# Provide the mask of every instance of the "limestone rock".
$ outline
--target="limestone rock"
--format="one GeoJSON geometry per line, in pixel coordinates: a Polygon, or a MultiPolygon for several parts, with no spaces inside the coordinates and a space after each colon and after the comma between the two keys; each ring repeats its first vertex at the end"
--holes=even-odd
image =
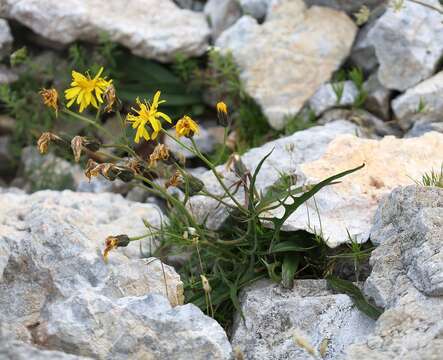
{"type": "Polygon", "coordinates": [[[380,118],[386,121],[389,121],[391,116],[390,102],[392,95],[392,91],[384,87],[379,81],[376,73],[373,73],[364,84],[364,90],[366,91],[367,95],[364,105],[365,109],[369,111],[380,118]]]}
{"type": "Polygon", "coordinates": [[[13,71],[7,67],[1,64],[0,65],[0,85],[3,84],[9,84],[18,80],[18,75],[13,71]]]}
{"type": "MultiPolygon", "coordinates": [[[[360,131],[358,126],[346,121],[341,120],[294,133],[293,135],[270,142],[260,147],[249,150],[242,157],[242,161],[252,174],[259,163],[272,149],[272,153],[263,165],[256,182],[258,190],[264,192],[280,178],[280,173],[291,175],[296,174],[296,169],[301,163],[318,159],[326,149],[328,144],[336,137],[341,134],[352,134],[360,131]]],[[[206,225],[212,229],[217,229],[229,216],[228,210],[216,201],[202,196],[192,196],[189,202],[189,207],[196,219],[202,221],[206,218],[206,225]]],[[[212,173],[208,171],[199,177],[205,184],[205,188],[212,193],[220,195],[224,193],[222,189],[212,173]]],[[[238,180],[234,173],[226,170],[224,165],[216,169],[223,175],[225,183],[229,186],[238,180]]],[[[240,188],[236,196],[238,201],[244,202],[244,194],[240,188]]]]}
{"type": "Polygon", "coordinates": [[[443,133],[443,122],[435,122],[433,123],[417,121],[418,122],[415,122],[413,126],[404,136],[405,138],[422,136],[425,133],[433,131],[443,133]]]}
{"type": "Polygon", "coordinates": [[[271,126],[276,129],[282,129],[285,124],[285,116],[297,114],[308,99],[313,95],[320,85],[326,82],[349,54],[357,29],[351,19],[345,14],[332,9],[317,7],[306,9],[302,0],[284,0],[273,3],[269,9],[265,23],[260,25],[251,16],[244,16],[218,38],[216,44],[224,52],[231,51],[240,70],[240,77],[244,84],[246,92],[260,104],[271,126]]]}
{"type": "Polygon", "coordinates": [[[0,59],[5,56],[7,55],[10,50],[13,40],[12,34],[11,33],[10,28],[6,20],[2,19],[0,19],[0,59]]]}
{"type": "Polygon", "coordinates": [[[37,342],[41,343],[53,348],[73,349],[75,353],[101,359],[167,359],[192,360],[205,359],[226,360],[230,359],[231,347],[225,333],[219,324],[211,318],[204,316],[200,309],[191,304],[173,308],[164,297],[154,294],[138,297],[125,297],[114,302],[105,297],[92,293],[81,293],[59,303],[54,303],[47,307],[40,325],[37,330],[37,342]]]}
{"type": "Polygon", "coordinates": [[[247,15],[251,16],[257,20],[261,20],[265,18],[268,8],[272,1],[273,0],[239,0],[239,2],[244,14],[247,15]]]}
{"type": "Polygon", "coordinates": [[[443,90],[443,71],[409,89],[403,94],[399,96],[392,101],[392,107],[399,124],[404,130],[408,130],[412,126],[415,121],[428,122],[443,121],[443,101],[441,98],[441,94],[443,90]],[[424,108],[420,109],[421,105],[424,108]]]}
{"type": "Polygon", "coordinates": [[[345,294],[334,294],[328,290],[324,280],[296,280],[293,289],[284,289],[279,285],[273,284],[268,281],[260,281],[245,289],[240,299],[245,322],[238,315],[234,327],[232,340],[233,348],[238,347],[243,353],[245,359],[309,359],[313,358],[302,348],[296,345],[294,338],[296,332],[304,333],[306,339],[316,351],[317,355],[320,344],[325,341],[329,341],[324,359],[338,359],[343,358],[345,349],[352,343],[365,341],[373,329],[374,321],[367,317],[354,307],[352,300],[345,294]]]}
{"type": "MultiPolygon", "coordinates": [[[[368,239],[372,220],[380,200],[397,186],[403,186],[413,184],[415,179],[420,179],[422,174],[433,169],[439,169],[441,165],[441,151],[443,151],[443,134],[432,132],[417,138],[399,139],[389,136],[380,140],[364,139],[351,135],[339,135],[329,144],[326,150],[319,160],[302,163],[299,168],[299,176],[305,179],[304,183],[309,184],[316,183],[330,176],[365,163],[365,167],[357,172],[342,178],[340,183],[323,189],[315,196],[315,202],[311,200],[291,215],[285,223],[283,229],[288,231],[305,230],[322,234],[329,246],[334,247],[348,240],[348,233],[358,241],[364,242],[368,239]]],[[[273,216],[282,217],[282,208],[272,212],[273,216]]]]}
{"type": "MultiPolygon", "coordinates": [[[[200,126],[199,134],[196,134],[193,138],[197,145],[197,146],[202,153],[210,153],[214,151],[215,147],[215,140],[211,133],[204,127],[200,126]]],[[[186,159],[196,157],[193,153],[185,149],[176,142],[168,137],[164,137],[164,143],[172,152],[177,155],[184,156],[186,159]]],[[[179,140],[192,149],[192,143],[190,139],[184,137],[179,140]]],[[[175,136],[175,131],[170,131],[171,135],[175,136]]]]}
{"type": "Polygon", "coordinates": [[[329,7],[339,10],[344,11],[351,15],[358,11],[365,4],[368,8],[373,9],[379,5],[385,2],[387,0],[305,0],[305,3],[310,6],[315,5],[329,7]]]}
{"type": "MultiPolygon", "coordinates": [[[[378,20],[369,32],[368,37],[370,43],[374,46],[380,65],[378,76],[381,83],[387,88],[403,91],[430,77],[434,73],[443,52],[443,26],[440,13],[427,7],[406,0],[401,10],[397,11],[390,6],[378,20]]],[[[437,0],[428,0],[429,4],[443,9],[437,0]]]]}
{"type": "Polygon", "coordinates": [[[92,360],[92,358],[68,354],[63,352],[57,351],[42,350],[29,344],[19,341],[10,341],[0,342],[0,359],[11,360],[92,360]]]}
{"type": "Polygon", "coordinates": [[[241,14],[241,9],[239,4],[237,0],[209,0],[205,5],[204,12],[209,19],[210,24],[212,29],[212,35],[213,39],[217,39],[220,34],[225,30],[236,22],[240,18],[241,14]]]}
{"type": "Polygon", "coordinates": [[[175,55],[179,52],[188,56],[197,56],[203,54],[208,45],[209,29],[204,14],[181,9],[170,0],[133,0],[125,3],[119,0],[68,0],[64,1],[50,0],[42,2],[38,0],[26,0],[18,2],[14,0],[0,0],[0,16],[15,20],[30,28],[35,32],[50,40],[64,44],[68,44],[78,40],[97,41],[101,33],[107,33],[111,41],[121,44],[129,48],[136,55],[165,62],[173,60],[175,55]]]}
{"type": "Polygon", "coordinates": [[[317,117],[327,110],[335,107],[352,106],[358,95],[358,89],[352,81],[346,81],[339,83],[328,83],[321,86],[309,100],[308,105],[314,112],[317,117]]]}
{"type": "Polygon", "coordinates": [[[348,359],[408,359],[439,359],[443,350],[443,341],[441,333],[441,320],[443,316],[443,262],[441,241],[443,234],[443,189],[414,186],[395,189],[380,205],[376,213],[374,225],[371,231],[371,240],[380,246],[373,252],[370,260],[373,270],[365,284],[365,293],[386,309],[376,323],[375,332],[363,343],[349,347],[348,359]]]}

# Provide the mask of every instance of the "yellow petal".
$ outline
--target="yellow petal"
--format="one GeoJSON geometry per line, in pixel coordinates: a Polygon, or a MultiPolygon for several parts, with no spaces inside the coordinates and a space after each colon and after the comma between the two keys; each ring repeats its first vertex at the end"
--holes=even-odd
{"type": "Polygon", "coordinates": [[[170,123],[172,123],[172,122],[171,118],[167,115],[161,112],[157,112],[157,114],[158,116],[163,118],[165,120],[170,123]]]}
{"type": "Polygon", "coordinates": [[[78,94],[81,90],[81,88],[79,87],[75,87],[65,90],[65,98],[69,100],[78,95],[78,94]]]}

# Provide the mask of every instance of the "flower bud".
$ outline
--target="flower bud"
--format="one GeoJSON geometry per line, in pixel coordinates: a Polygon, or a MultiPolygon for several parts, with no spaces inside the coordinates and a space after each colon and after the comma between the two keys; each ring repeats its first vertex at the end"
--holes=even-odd
{"type": "Polygon", "coordinates": [[[220,126],[227,127],[231,124],[227,106],[224,102],[220,101],[221,102],[218,102],[216,106],[217,112],[218,123],[220,126]]]}
{"type": "Polygon", "coordinates": [[[122,235],[112,236],[108,236],[106,239],[105,244],[105,248],[103,254],[103,255],[105,262],[107,262],[109,253],[112,250],[118,247],[124,247],[128,246],[130,242],[130,238],[126,235],[122,235]]]}

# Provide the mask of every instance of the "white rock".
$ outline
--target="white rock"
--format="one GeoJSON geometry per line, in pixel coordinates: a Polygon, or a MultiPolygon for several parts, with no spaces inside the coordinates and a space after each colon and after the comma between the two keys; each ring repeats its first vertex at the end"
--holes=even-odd
{"type": "MultiPolygon", "coordinates": [[[[368,38],[374,47],[380,64],[378,75],[380,82],[387,88],[403,91],[430,77],[436,70],[443,51],[443,26],[440,13],[427,7],[406,0],[401,10],[395,11],[393,7],[389,7],[386,11],[377,21],[373,28],[369,31],[368,38]]],[[[442,8],[437,0],[428,0],[429,4],[442,8]]]]}
{"type": "MultiPolygon", "coordinates": [[[[380,200],[397,186],[403,186],[413,184],[415,179],[420,179],[423,174],[433,169],[439,169],[441,165],[441,158],[440,154],[443,149],[443,134],[432,132],[417,138],[399,139],[389,136],[380,140],[362,139],[352,135],[340,135],[331,142],[319,160],[304,163],[299,166],[299,176],[304,177],[307,184],[316,183],[339,172],[344,171],[365,163],[365,167],[357,172],[342,178],[340,183],[321,190],[315,197],[315,202],[311,200],[294,212],[285,223],[283,229],[288,231],[305,230],[322,234],[329,246],[334,247],[348,241],[348,233],[358,241],[364,242],[368,239],[372,220],[380,200]]],[[[272,212],[273,216],[281,217],[282,209],[272,212]]]]}
{"type": "MultiPolygon", "coordinates": [[[[259,191],[265,192],[267,188],[276,183],[280,177],[280,173],[291,175],[296,174],[298,167],[301,163],[318,159],[326,149],[329,143],[340,134],[353,134],[360,131],[358,126],[346,121],[338,121],[322,126],[314,127],[268,143],[258,148],[251,149],[242,156],[242,161],[252,174],[259,162],[272,150],[273,152],[264,163],[262,169],[257,178],[257,187],[259,191]]],[[[207,220],[206,225],[212,229],[217,229],[229,216],[227,209],[216,201],[202,196],[194,196],[190,199],[189,206],[198,221],[207,220]]],[[[212,173],[208,171],[199,177],[205,184],[205,188],[214,194],[223,195],[223,191],[212,173]]],[[[216,169],[223,175],[225,181],[228,187],[239,180],[232,172],[226,171],[225,166],[221,166],[216,169]]],[[[244,192],[240,189],[236,195],[237,201],[244,202],[244,192]]]]}
{"type": "MultiPolygon", "coordinates": [[[[200,125],[199,130],[200,128],[199,134],[196,134],[193,138],[199,150],[203,153],[209,153],[214,152],[215,140],[211,133],[206,129],[200,125]]],[[[184,156],[186,159],[196,157],[193,153],[185,149],[180,145],[169,137],[165,137],[164,142],[168,147],[174,154],[184,156]]],[[[183,137],[179,140],[192,149],[192,144],[191,140],[185,137],[183,137]]],[[[170,134],[175,137],[175,131],[170,131],[170,134]]]]}
{"type": "Polygon", "coordinates": [[[405,130],[408,130],[416,121],[427,122],[443,121],[443,99],[440,97],[443,90],[443,71],[409,89],[403,94],[399,96],[392,101],[392,108],[400,126],[405,130]],[[419,113],[420,105],[424,105],[424,108],[419,113]]]}
{"type": "Polygon", "coordinates": [[[294,337],[298,333],[303,333],[304,338],[309,343],[320,359],[318,350],[322,341],[328,341],[327,351],[323,358],[328,359],[338,359],[343,358],[345,349],[352,343],[365,341],[368,335],[373,331],[374,321],[367,317],[354,307],[352,300],[345,294],[333,294],[328,288],[325,280],[295,280],[294,288],[289,290],[268,281],[260,281],[245,289],[240,299],[244,322],[238,315],[235,322],[232,340],[233,347],[241,349],[245,359],[314,359],[301,347],[296,344],[294,337]]]}
{"type": "Polygon", "coordinates": [[[328,83],[321,86],[309,100],[308,105],[314,112],[317,117],[326,111],[334,107],[351,106],[355,101],[359,92],[353,81],[343,81],[345,82],[332,83],[328,83]]]}
{"type": "Polygon", "coordinates": [[[377,116],[386,121],[389,121],[391,116],[390,111],[390,102],[392,95],[392,91],[386,88],[379,82],[378,77],[376,73],[373,73],[364,84],[364,91],[366,91],[367,95],[364,105],[365,109],[366,109],[377,116]]]}
{"type": "Polygon", "coordinates": [[[438,132],[443,133],[443,122],[437,122],[433,123],[417,121],[418,122],[415,122],[413,126],[404,136],[405,138],[422,136],[424,134],[428,132],[434,131],[438,132]]]}
{"type": "Polygon", "coordinates": [[[205,18],[203,14],[181,9],[170,0],[133,0],[129,1],[111,0],[68,0],[64,1],[52,0],[26,0],[18,2],[14,0],[0,0],[0,16],[15,20],[30,28],[35,32],[55,42],[66,44],[79,40],[97,41],[101,33],[107,33],[111,41],[124,45],[137,55],[165,62],[174,60],[175,54],[180,53],[189,56],[197,56],[203,54],[207,48],[210,31],[205,18]]]}
{"type": "Polygon", "coordinates": [[[302,0],[283,0],[272,4],[268,11],[267,18],[263,25],[259,25],[256,20],[249,16],[244,16],[218,38],[216,44],[224,52],[231,51],[240,69],[240,76],[246,90],[261,106],[271,126],[276,129],[282,129],[285,124],[285,116],[297,114],[305,103],[315,92],[321,84],[330,79],[332,74],[349,54],[356,32],[356,26],[346,14],[328,8],[316,7],[306,9],[302,0]]]}
{"type": "Polygon", "coordinates": [[[244,14],[247,15],[251,16],[258,20],[259,20],[263,19],[266,15],[268,8],[270,4],[273,0],[239,0],[241,6],[244,14]]]}
{"type": "Polygon", "coordinates": [[[348,359],[378,360],[399,359],[439,359],[443,350],[441,334],[441,320],[443,316],[443,262],[441,241],[443,234],[443,189],[411,186],[404,188],[397,188],[379,205],[370,239],[380,246],[371,255],[372,272],[365,284],[365,292],[386,310],[377,321],[374,334],[361,344],[352,345],[348,350],[348,359]]]}
{"type": "Polygon", "coordinates": [[[9,50],[10,51],[13,40],[12,34],[11,33],[10,28],[6,20],[0,18],[0,59],[8,54],[9,50]]]}
{"type": "Polygon", "coordinates": [[[204,11],[208,18],[212,29],[212,35],[213,39],[217,39],[220,34],[226,29],[232,25],[240,18],[241,14],[241,9],[237,0],[207,0],[209,1],[205,4],[204,11]]]}
{"type": "Polygon", "coordinates": [[[351,15],[355,13],[364,5],[371,9],[372,9],[386,1],[384,0],[305,0],[305,3],[310,6],[314,5],[330,7],[339,10],[344,11],[351,15]]]}

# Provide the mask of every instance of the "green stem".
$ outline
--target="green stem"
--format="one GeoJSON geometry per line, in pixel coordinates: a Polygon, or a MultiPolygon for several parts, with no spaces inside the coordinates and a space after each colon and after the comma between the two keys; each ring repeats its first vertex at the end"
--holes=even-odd
{"type": "Polygon", "coordinates": [[[80,120],[88,124],[93,126],[99,130],[104,132],[109,138],[113,138],[114,136],[106,129],[95,121],[92,120],[88,118],[78,114],[66,108],[62,110],[62,112],[80,120]]]}

